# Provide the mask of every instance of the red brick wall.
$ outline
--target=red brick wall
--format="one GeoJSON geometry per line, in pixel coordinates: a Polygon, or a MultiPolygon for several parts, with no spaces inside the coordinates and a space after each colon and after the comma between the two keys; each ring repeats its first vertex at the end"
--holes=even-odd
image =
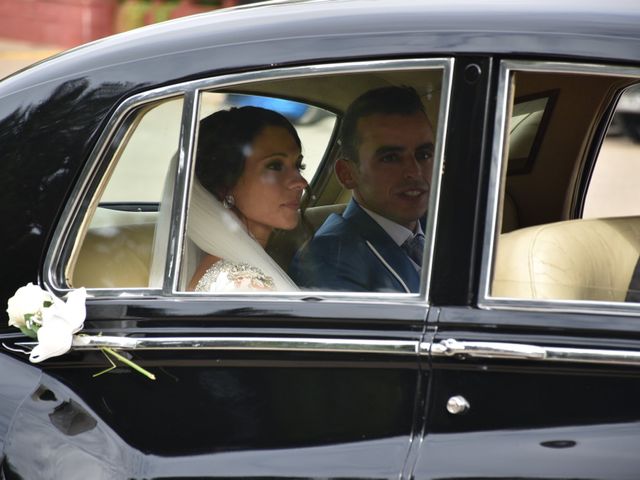
{"type": "Polygon", "coordinates": [[[0,0],[0,33],[1,37],[66,47],[73,47],[114,33],[114,21],[118,4],[118,0],[0,0]]]}

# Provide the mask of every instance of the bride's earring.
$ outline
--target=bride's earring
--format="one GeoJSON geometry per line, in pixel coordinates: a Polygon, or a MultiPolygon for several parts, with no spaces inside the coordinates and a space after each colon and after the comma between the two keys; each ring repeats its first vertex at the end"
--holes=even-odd
{"type": "Polygon", "coordinates": [[[228,194],[224,196],[223,201],[222,203],[224,208],[229,209],[231,209],[235,204],[235,199],[232,194],[228,194]]]}

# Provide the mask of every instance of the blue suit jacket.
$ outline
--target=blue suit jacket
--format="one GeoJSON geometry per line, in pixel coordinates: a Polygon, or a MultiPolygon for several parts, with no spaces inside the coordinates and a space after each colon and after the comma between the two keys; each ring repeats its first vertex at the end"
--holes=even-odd
{"type": "Polygon", "coordinates": [[[308,243],[298,251],[292,262],[290,274],[299,286],[321,290],[362,291],[369,292],[419,292],[420,277],[409,257],[393,240],[355,201],[351,200],[342,215],[331,214],[308,243]]]}

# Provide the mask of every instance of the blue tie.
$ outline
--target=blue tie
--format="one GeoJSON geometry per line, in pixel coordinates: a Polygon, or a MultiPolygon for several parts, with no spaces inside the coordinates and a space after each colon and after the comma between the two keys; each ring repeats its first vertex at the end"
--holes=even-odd
{"type": "Polygon", "coordinates": [[[417,265],[421,266],[423,256],[425,239],[423,233],[419,233],[409,238],[403,243],[401,247],[407,254],[417,265]]]}

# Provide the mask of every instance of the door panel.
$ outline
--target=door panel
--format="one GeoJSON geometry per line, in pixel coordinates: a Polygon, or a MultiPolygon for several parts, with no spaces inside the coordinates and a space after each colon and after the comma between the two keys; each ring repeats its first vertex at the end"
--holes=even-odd
{"type": "MultiPolygon", "coordinates": [[[[631,335],[609,338],[569,329],[528,330],[503,327],[484,329],[456,322],[456,314],[451,312],[440,315],[449,321],[440,324],[431,350],[432,360],[431,392],[426,431],[415,469],[415,478],[516,478],[554,479],[558,478],[609,479],[636,478],[640,463],[636,453],[640,447],[640,366],[636,360],[640,345],[631,335]],[[584,361],[588,356],[562,359],[541,355],[536,359],[522,359],[522,351],[507,356],[504,352],[517,346],[527,346],[537,352],[602,353],[601,359],[584,361]],[[444,353],[440,341],[454,339],[473,345],[490,345],[494,348],[503,347],[502,358],[492,350],[444,353]],[[466,412],[453,414],[448,411],[447,404],[452,396],[463,396],[470,406],[466,412]],[[628,365],[620,365],[620,358],[626,358],[628,365]]],[[[549,323],[563,324],[563,314],[542,313],[549,323]]],[[[518,323],[518,316],[532,316],[511,311],[512,323],[518,323]]],[[[457,317],[458,321],[470,316],[468,312],[457,317]]],[[[492,312],[485,312],[479,317],[487,319],[492,312]]],[[[605,325],[607,317],[600,317],[605,325]]]]}
{"type": "MultiPolygon", "coordinates": [[[[23,398],[11,422],[4,453],[5,476],[11,478],[159,478],[202,477],[397,478],[403,470],[412,437],[419,377],[417,350],[420,333],[416,331],[413,351],[396,353],[374,353],[359,351],[306,351],[231,349],[188,349],[130,350],[133,360],[154,373],[158,380],[152,381],[125,366],[97,377],[91,376],[108,365],[99,350],[79,350],[49,361],[39,382],[22,391],[23,398]],[[57,473],[51,477],[49,467],[57,473]]],[[[250,338],[250,334],[235,337],[227,335],[227,340],[250,338]]]]}

